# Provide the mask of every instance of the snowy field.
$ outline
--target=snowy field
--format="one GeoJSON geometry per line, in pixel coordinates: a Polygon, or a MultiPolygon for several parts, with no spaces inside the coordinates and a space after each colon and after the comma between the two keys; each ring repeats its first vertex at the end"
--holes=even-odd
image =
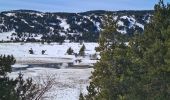
{"type": "Polygon", "coordinates": [[[69,47],[73,49],[75,53],[78,53],[80,49],[83,46],[78,43],[62,43],[64,44],[60,45],[57,43],[46,44],[36,43],[1,43],[0,46],[0,55],[2,54],[9,55],[13,55],[16,59],[17,61],[15,65],[13,65],[13,68],[20,68],[23,70],[16,70],[9,74],[11,78],[12,77],[17,77],[19,72],[23,73],[25,78],[30,77],[31,77],[37,82],[41,82],[37,79],[42,78],[42,79],[47,76],[51,76],[55,78],[55,83],[53,87],[44,95],[44,99],[47,100],[78,100],[78,99],[80,92],[87,93],[86,88],[86,87],[89,83],[89,75],[90,77],[92,70],[93,72],[93,68],[89,68],[85,66],[92,65],[98,60],[91,59],[90,55],[92,55],[96,53],[95,51],[95,47],[99,46],[98,45],[97,43],[84,43],[84,44],[86,48],[85,53],[85,57],[76,57],[73,55],[67,55],[66,52],[69,47]],[[53,64],[53,62],[55,67],[55,63],[62,63],[61,67],[59,69],[54,67],[50,67],[46,64],[53,64]],[[70,66],[66,63],[73,63],[71,64],[78,66],[82,66],[80,67],[69,67],[70,66]],[[36,54],[29,54],[29,51],[31,47],[35,53],[36,54]],[[41,53],[42,50],[46,50],[45,54],[43,56],[41,53]],[[79,61],[81,58],[81,62],[76,62],[74,61],[78,59],[79,61]],[[35,67],[38,66],[35,64],[39,64],[39,67],[35,67]],[[41,67],[42,65],[44,66],[45,65],[45,67],[41,67]],[[68,67],[63,67],[63,66],[67,66],[68,67]],[[30,65],[32,66],[34,67],[30,67],[30,65]]]}
{"type": "MultiPolygon", "coordinates": [[[[94,70],[92,68],[80,69],[63,69],[45,68],[28,68],[27,70],[21,71],[24,75],[25,78],[32,77],[33,77],[34,81],[38,82],[37,83],[41,82],[39,81],[39,77],[41,78],[40,81],[43,78],[47,78],[45,77],[50,76],[55,77],[55,83],[51,89],[42,97],[44,97],[43,100],[79,100],[79,96],[80,92],[84,93],[85,95],[87,92],[86,87],[89,83],[89,78],[91,74],[91,70],[92,71],[94,70]]],[[[17,77],[19,72],[19,71],[17,72],[13,72],[9,75],[12,77],[17,77]]]]}
{"type": "Polygon", "coordinates": [[[67,55],[66,52],[69,47],[71,47],[74,51],[74,53],[78,53],[80,49],[83,46],[78,43],[64,43],[61,45],[60,45],[57,43],[46,44],[36,43],[1,43],[0,46],[0,55],[3,54],[8,55],[12,55],[16,58],[17,62],[15,62],[21,64],[44,63],[61,63],[66,62],[70,63],[72,62],[73,64],[76,59],[80,59],[83,61],[79,63],[80,65],[83,64],[88,65],[97,61],[93,60],[90,60],[90,55],[94,55],[96,53],[95,48],[99,45],[96,43],[84,43],[85,47],[86,47],[85,54],[87,56],[83,57],[75,57],[75,55],[67,55]],[[34,54],[29,54],[29,50],[32,48],[34,52],[34,54]],[[43,56],[41,53],[42,50],[46,50],[45,54],[43,56]]]}

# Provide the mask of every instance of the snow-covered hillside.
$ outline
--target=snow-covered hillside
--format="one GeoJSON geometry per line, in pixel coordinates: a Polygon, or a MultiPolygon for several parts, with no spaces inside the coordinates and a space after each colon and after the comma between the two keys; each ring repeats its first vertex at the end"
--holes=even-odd
{"type": "Polygon", "coordinates": [[[45,13],[36,11],[26,10],[16,10],[12,11],[0,12],[0,34],[8,34],[3,32],[11,32],[12,30],[13,35],[3,35],[4,37],[0,39],[0,41],[4,40],[5,41],[29,41],[27,42],[33,41],[48,40],[55,42],[59,42],[59,39],[63,40],[68,39],[66,40],[76,41],[76,42],[80,40],[89,41],[96,41],[96,39],[100,35],[98,34],[101,30],[103,26],[103,21],[106,16],[111,14],[113,16],[113,20],[117,21],[117,31],[123,34],[127,34],[130,35],[134,33],[135,31],[142,32],[143,32],[144,26],[145,25],[149,22],[151,17],[153,13],[152,11],[99,11],[91,11],[80,13],[45,13]],[[88,38],[94,38],[89,40],[88,38]]]}

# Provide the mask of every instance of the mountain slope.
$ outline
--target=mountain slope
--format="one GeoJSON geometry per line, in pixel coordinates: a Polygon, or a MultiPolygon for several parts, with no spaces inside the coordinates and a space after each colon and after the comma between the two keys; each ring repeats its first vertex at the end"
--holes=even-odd
{"type": "Polygon", "coordinates": [[[149,21],[153,13],[153,11],[104,11],[100,10],[96,11],[91,11],[80,13],[45,13],[36,11],[28,10],[16,10],[12,11],[0,12],[0,41],[41,41],[52,41],[59,42],[67,39],[71,41],[76,41],[76,42],[81,40],[90,41],[96,41],[102,28],[103,24],[103,18],[108,15],[106,14],[111,14],[113,15],[113,19],[117,21],[117,25],[118,27],[117,31],[123,34],[132,35],[135,31],[142,32],[143,32],[144,27],[149,21]],[[8,36],[4,35],[5,34],[4,32],[12,33],[8,36]]]}

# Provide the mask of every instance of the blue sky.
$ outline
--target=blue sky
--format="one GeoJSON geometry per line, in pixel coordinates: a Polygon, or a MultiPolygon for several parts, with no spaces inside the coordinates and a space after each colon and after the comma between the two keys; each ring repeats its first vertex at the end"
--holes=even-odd
{"type": "MultiPolygon", "coordinates": [[[[41,11],[46,12],[82,12],[92,10],[108,10],[112,11],[119,10],[144,10],[153,9],[154,5],[154,4],[158,2],[158,0],[0,0],[0,11],[13,10],[24,9],[41,11]]],[[[168,2],[170,2],[170,0],[165,0],[168,2]]]]}

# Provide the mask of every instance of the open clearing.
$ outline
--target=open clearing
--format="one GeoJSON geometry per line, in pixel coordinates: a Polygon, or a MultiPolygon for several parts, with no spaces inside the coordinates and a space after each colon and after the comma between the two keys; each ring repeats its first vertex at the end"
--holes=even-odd
{"type": "Polygon", "coordinates": [[[62,43],[64,44],[60,45],[57,43],[46,44],[36,43],[1,43],[0,46],[0,54],[11,55],[13,55],[16,59],[17,63],[11,67],[14,69],[18,69],[9,74],[10,78],[14,78],[18,76],[18,73],[22,72],[24,74],[24,78],[32,77],[35,81],[35,82],[40,83],[41,81],[39,80],[45,80],[47,76],[49,76],[55,78],[55,83],[53,87],[44,95],[44,99],[47,100],[78,100],[80,92],[87,93],[86,86],[88,86],[89,82],[89,78],[93,69],[94,68],[89,68],[85,66],[88,66],[93,65],[98,60],[92,60],[90,56],[96,53],[94,48],[98,46],[98,44],[96,43],[84,43],[84,44],[86,48],[85,53],[85,57],[75,57],[75,55],[67,55],[66,52],[69,47],[73,49],[75,53],[78,53],[80,49],[83,46],[78,43],[62,43]],[[29,54],[30,47],[34,50],[34,54],[29,54]],[[41,53],[42,50],[46,50],[45,54],[43,56],[41,53]],[[70,67],[70,63],[75,66],[82,66],[80,67],[70,67]],[[82,61],[78,63],[74,61],[78,59],[82,61]],[[56,68],[57,64],[61,65],[60,66],[56,68]],[[51,67],[53,64],[54,63],[54,67],[51,67]]]}

